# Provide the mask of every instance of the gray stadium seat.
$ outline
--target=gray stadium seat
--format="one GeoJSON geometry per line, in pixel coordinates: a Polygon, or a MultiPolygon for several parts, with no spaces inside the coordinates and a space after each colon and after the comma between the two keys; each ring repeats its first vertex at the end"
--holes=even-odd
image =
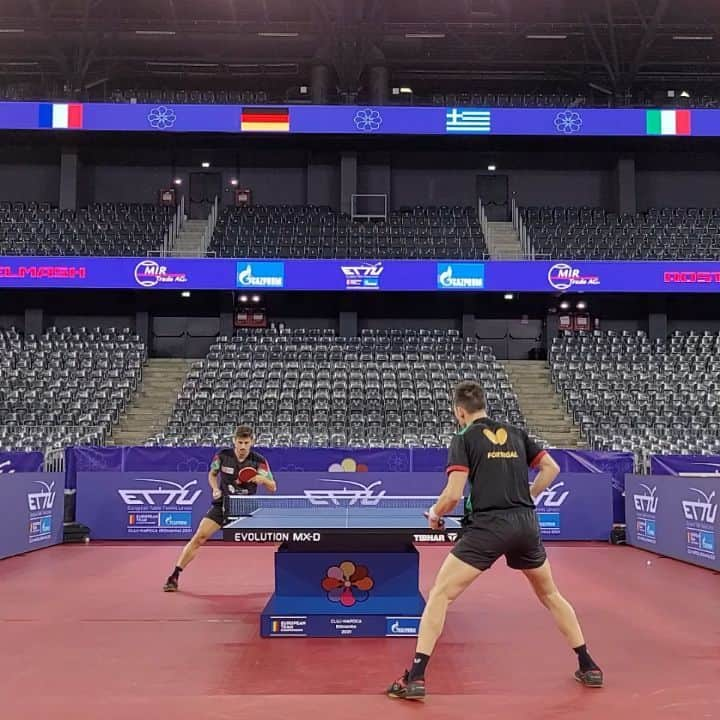
{"type": "Polygon", "coordinates": [[[22,335],[14,329],[0,331],[0,385],[4,389],[0,398],[0,448],[4,450],[49,450],[76,444],[103,444],[136,390],[142,376],[142,367],[146,357],[146,346],[128,329],[59,329],[52,327],[43,336],[22,335]]]}
{"type": "Polygon", "coordinates": [[[502,364],[497,362],[490,348],[480,345],[475,338],[462,338],[457,331],[429,330],[364,330],[361,337],[343,338],[324,330],[251,330],[231,338],[221,337],[211,348],[206,358],[192,366],[165,431],[151,440],[150,444],[188,445],[225,443],[237,423],[247,423],[256,427],[259,444],[272,446],[349,447],[446,447],[457,427],[450,408],[450,387],[461,379],[479,379],[486,386],[490,413],[524,427],[524,420],[502,364]]]}
{"type": "Polygon", "coordinates": [[[644,332],[595,331],[590,334],[565,333],[554,340],[549,356],[553,382],[588,442],[594,449],[632,451],[643,457],[654,453],[719,454],[720,448],[720,335],[709,333],[675,333],[668,338],[651,342],[644,332]]]}
{"type": "Polygon", "coordinates": [[[476,209],[468,207],[408,207],[391,213],[386,220],[353,220],[349,215],[336,212],[327,207],[305,206],[258,206],[226,208],[218,220],[209,249],[219,257],[335,258],[482,259],[489,254],[476,209]]]}
{"type": "Polygon", "coordinates": [[[601,208],[579,207],[526,207],[521,211],[532,246],[536,252],[557,259],[580,259],[595,260],[614,259],[637,260],[716,260],[720,258],[720,208],[651,209],[637,214],[618,215],[601,208]]]}

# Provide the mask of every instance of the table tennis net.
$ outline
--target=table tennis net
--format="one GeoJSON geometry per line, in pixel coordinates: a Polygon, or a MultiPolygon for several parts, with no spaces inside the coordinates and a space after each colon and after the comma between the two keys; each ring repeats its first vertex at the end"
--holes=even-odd
{"type": "MultiPolygon", "coordinates": [[[[437,501],[437,496],[416,496],[360,495],[355,491],[333,490],[307,490],[304,495],[290,496],[260,496],[232,495],[225,498],[225,514],[230,517],[239,517],[256,514],[258,511],[283,513],[312,510],[324,514],[340,511],[347,511],[368,513],[386,510],[416,510],[421,513],[433,505],[437,501]]],[[[459,503],[453,515],[462,515],[462,503],[459,503]]]]}

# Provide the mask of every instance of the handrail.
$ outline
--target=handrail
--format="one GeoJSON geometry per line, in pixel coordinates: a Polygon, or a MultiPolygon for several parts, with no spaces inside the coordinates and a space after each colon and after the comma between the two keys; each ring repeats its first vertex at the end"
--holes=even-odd
{"type": "Polygon", "coordinates": [[[478,214],[481,227],[485,241],[487,242],[488,238],[488,221],[481,198],[478,198],[478,214]]]}
{"type": "Polygon", "coordinates": [[[219,199],[217,195],[215,198],[208,217],[207,224],[202,236],[201,243],[201,255],[206,256],[212,239],[219,215],[219,199]]]}
{"type": "Polygon", "coordinates": [[[528,233],[517,199],[517,195],[513,192],[511,201],[513,228],[517,231],[523,253],[527,259],[536,259],[536,254],[531,240],[528,233]]]}

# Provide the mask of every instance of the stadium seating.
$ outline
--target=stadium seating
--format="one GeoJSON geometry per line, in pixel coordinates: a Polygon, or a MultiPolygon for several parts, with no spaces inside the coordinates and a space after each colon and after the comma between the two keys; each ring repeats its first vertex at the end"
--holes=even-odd
{"type": "Polygon", "coordinates": [[[526,207],[521,211],[532,246],[537,253],[559,259],[627,259],[634,260],[657,259],[717,260],[720,256],[720,208],[652,209],[634,215],[613,213],[601,208],[526,207]]]}
{"type": "Polygon", "coordinates": [[[446,446],[457,427],[450,409],[449,388],[460,379],[478,378],[486,385],[490,413],[524,426],[524,420],[502,364],[496,361],[490,349],[479,344],[475,338],[462,338],[457,331],[429,330],[365,330],[360,337],[339,337],[329,330],[251,330],[232,337],[220,337],[205,359],[193,365],[164,433],[149,441],[154,445],[214,444],[225,442],[237,423],[246,422],[257,428],[260,446],[375,447],[446,446]]]}
{"type": "Polygon", "coordinates": [[[218,220],[209,249],[220,256],[243,257],[319,258],[483,258],[488,252],[476,210],[469,207],[427,207],[405,208],[390,214],[386,220],[359,221],[325,207],[307,206],[252,206],[226,209],[218,220]]]}
{"type": "Polygon", "coordinates": [[[51,328],[39,338],[31,335],[23,336],[14,329],[0,331],[0,448],[7,450],[45,450],[73,444],[102,444],[131,398],[141,378],[146,349],[138,337],[128,330],[51,328]]]}
{"type": "Polygon", "coordinates": [[[77,211],[61,210],[44,203],[12,203],[5,201],[0,203],[0,255],[80,255],[131,256],[147,255],[148,251],[160,249],[171,221],[172,209],[149,204],[99,204],[77,211]]]}
{"type": "Polygon", "coordinates": [[[585,437],[594,449],[628,451],[640,454],[666,453],[720,454],[720,338],[718,334],[675,333],[667,339],[651,341],[644,332],[595,331],[591,334],[565,334],[554,340],[549,356],[553,381],[585,437]]]}

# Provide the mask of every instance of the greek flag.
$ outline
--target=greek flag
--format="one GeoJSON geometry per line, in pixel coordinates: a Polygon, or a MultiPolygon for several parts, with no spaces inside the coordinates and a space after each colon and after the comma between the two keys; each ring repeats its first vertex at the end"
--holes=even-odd
{"type": "Polygon", "coordinates": [[[450,108],[446,110],[446,132],[473,133],[489,133],[491,130],[491,118],[489,110],[481,110],[450,108]]]}

